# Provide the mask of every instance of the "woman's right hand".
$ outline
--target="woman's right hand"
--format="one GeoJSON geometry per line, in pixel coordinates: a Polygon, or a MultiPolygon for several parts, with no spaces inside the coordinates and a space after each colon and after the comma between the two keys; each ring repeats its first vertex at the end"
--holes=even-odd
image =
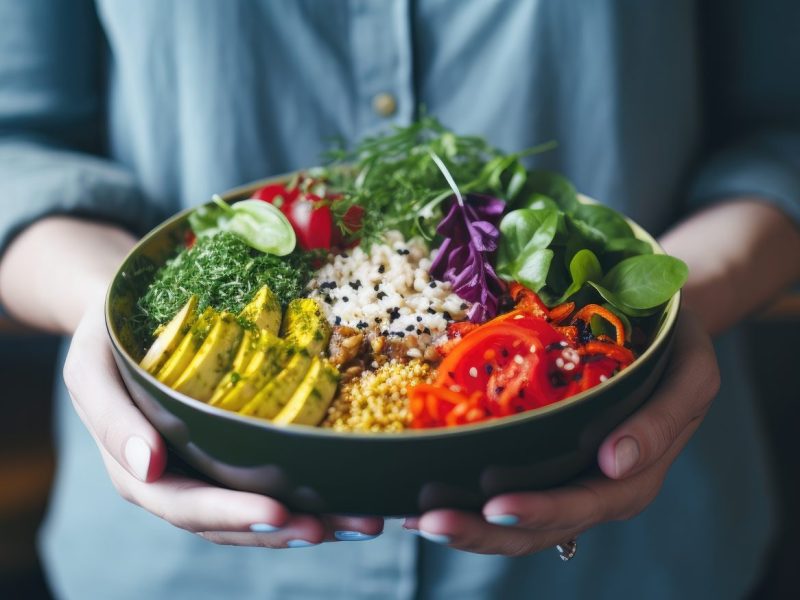
{"type": "Polygon", "coordinates": [[[165,442],[132,402],[123,384],[113,358],[105,326],[102,300],[98,298],[89,306],[75,331],[64,368],[64,379],[77,412],[96,442],[112,482],[122,497],[176,526],[219,544],[280,548],[308,546],[325,541],[370,539],[382,532],[383,520],[376,517],[359,518],[330,516],[316,517],[304,514],[291,514],[280,502],[261,495],[224,489],[165,470],[167,454],[165,442]]]}

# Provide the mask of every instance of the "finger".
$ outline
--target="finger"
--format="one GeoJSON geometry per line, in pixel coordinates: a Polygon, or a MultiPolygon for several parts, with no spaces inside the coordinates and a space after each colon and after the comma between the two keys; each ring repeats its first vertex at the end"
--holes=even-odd
{"type": "Polygon", "coordinates": [[[294,514],[281,530],[267,533],[220,531],[210,531],[198,532],[198,535],[211,542],[222,545],[261,547],[278,549],[283,548],[297,548],[310,547],[325,541],[324,530],[319,519],[309,515],[294,514]]]}
{"type": "Polygon", "coordinates": [[[101,308],[97,307],[87,311],[73,338],[64,367],[64,380],[78,414],[89,430],[99,447],[103,448],[123,467],[132,475],[142,481],[153,481],[161,475],[165,467],[167,454],[163,440],[142,414],[132,403],[122,382],[114,362],[106,332],[101,308]]]}
{"type": "Polygon", "coordinates": [[[646,404],[608,436],[598,451],[598,462],[603,472],[609,477],[617,479],[634,475],[660,459],[685,431],[694,431],[708,410],[719,388],[719,373],[712,343],[694,316],[684,311],[678,321],[672,357],[659,387],[653,396],[646,404]]]}
{"type": "Polygon", "coordinates": [[[559,544],[576,536],[580,531],[560,530],[541,532],[534,532],[514,527],[505,527],[487,523],[479,514],[452,510],[435,510],[423,515],[418,519],[419,533],[423,538],[460,550],[482,554],[497,554],[507,556],[524,556],[559,544]]]}
{"type": "MultiPolygon", "coordinates": [[[[273,532],[285,527],[291,516],[288,510],[280,503],[268,497],[252,493],[235,491],[217,487],[207,483],[170,473],[153,482],[145,483],[133,477],[110,457],[107,452],[103,451],[103,458],[112,481],[122,497],[176,526],[192,532],[213,531],[244,532],[273,532]]],[[[312,537],[321,537],[323,530],[322,523],[317,520],[313,530],[309,530],[312,537]]]]}
{"type": "Polygon", "coordinates": [[[373,539],[382,533],[384,525],[384,518],[376,517],[363,517],[331,515],[323,518],[323,523],[326,529],[326,534],[325,539],[329,541],[368,541],[373,539]]]}
{"type": "Polygon", "coordinates": [[[687,443],[692,434],[692,430],[686,430],[679,437],[675,445],[647,470],[621,480],[608,479],[601,475],[588,477],[565,486],[546,491],[512,493],[494,497],[483,507],[483,513],[487,521],[493,524],[518,527],[546,532],[567,530],[582,531],[607,521],[629,519],[639,514],[658,494],[667,471],[682,447],[687,443]]]}

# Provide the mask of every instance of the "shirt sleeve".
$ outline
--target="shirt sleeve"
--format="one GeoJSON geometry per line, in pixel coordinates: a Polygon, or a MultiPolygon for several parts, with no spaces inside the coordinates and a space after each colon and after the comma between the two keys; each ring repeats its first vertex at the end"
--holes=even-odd
{"type": "Polygon", "coordinates": [[[68,214],[115,222],[137,233],[152,225],[155,212],[142,195],[132,174],[120,165],[103,157],[103,37],[92,2],[87,0],[0,0],[0,163],[0,254],[17,233],[36,220],[51,214],[68,214]]]}
{"type": "Polygon", "coordinates": [[[712,0],[701,13],[700,40],[706,53],[703,67],[708,154],[698,170],[690,188],[690,208],[700,208],[725,198],[740,196],[753,196],[773,204],[800,225],[800,79],[796,75],[796,65],[800,64],[800,38],[794,29],[800,17],[800,4],[789,0],[755,3],[744,0],[712,0]]]}

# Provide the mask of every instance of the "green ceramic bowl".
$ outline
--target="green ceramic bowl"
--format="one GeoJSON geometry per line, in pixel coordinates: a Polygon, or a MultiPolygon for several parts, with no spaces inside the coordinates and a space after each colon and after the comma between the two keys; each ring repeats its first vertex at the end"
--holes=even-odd
{"type": "MultiPolygon", "coordinates": [[[[182,238],[187,226],[188,209],[168,220],[146,235],[124,260],[111,285],[107,296],[106,321],[117,365],[135,403],[169,443],[172,464],[230,488],[260,493],[276,498],[295,511],[385,515],[409,515],[440,507],[478,509],[488,497],[504,492],[547,488],[566,482],[594,464],[597,450],[604,437],[649,397],[666,366],[680,301],[677,293],[656,320],[654,342],[630,367],[601,385],[546,408],[469,426],[398,433],[341,433],[305,426],[280,426],[213,407],[169,389],[137,365],[144,351],[132,333],[131,321],[136,301],[147,287],[153,268],[162,265],[182,238]]],[[[272,179],[232,190],[223,197],[230,201],[245,198],[272,179]]],[[[657,253],[661,251],[654,239],[635,223],[631,223],[638,237],[651,243],[657,253]]]]}

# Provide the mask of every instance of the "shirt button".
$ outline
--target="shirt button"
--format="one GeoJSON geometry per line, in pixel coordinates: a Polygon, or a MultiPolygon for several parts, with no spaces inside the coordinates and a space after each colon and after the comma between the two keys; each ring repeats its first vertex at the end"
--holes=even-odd
{"type": "Polygon", "coordinates": [[[382,117],[388,117],[394,114],[397,109],[397,100],[392,94],[383,92],[385,93],[379,93],[374,96],[372,100],[372,108],[376,114],[382,117]]]}

